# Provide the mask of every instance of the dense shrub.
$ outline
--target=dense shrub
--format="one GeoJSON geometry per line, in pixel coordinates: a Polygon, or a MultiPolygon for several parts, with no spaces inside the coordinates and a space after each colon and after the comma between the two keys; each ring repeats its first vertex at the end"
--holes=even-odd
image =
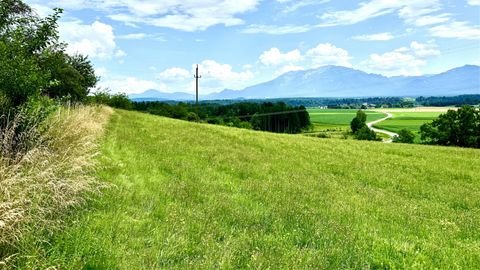
{"type": "Polygon", "coordinates": [[[409,130],[407,129],[401,129],[403,130],[399,131],[398,136],[394,136],[393,138],[393,142],[396,143],[413,143],[415,138],[415,134],[409,130]]]}
{"type": "Polygon", "coordinates": [[[367,126],[365,125],[355,134],[355,138],[358,140],[367,140],[376,141],[380,139],[377,137],[376,133],[367,126]]]}
{"type": "Polygon", "coordinates": [[[465,106],[457,111],[451,110],[446,113],[439,116],[439,118],[430,123],[425,124],[421,126],[421,138],[424,143],[451,146],[458,146],[465,147],[480,148],[480,111],[472,106],[465,106]]]}

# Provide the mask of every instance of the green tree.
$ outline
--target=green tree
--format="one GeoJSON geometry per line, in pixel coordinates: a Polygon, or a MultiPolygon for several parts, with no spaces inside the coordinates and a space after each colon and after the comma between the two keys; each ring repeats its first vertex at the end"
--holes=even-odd
{"type": "Polygon", "coordinates": [[[363,127],[359,129],[355,136],[356,139],[359,140],[367,140],[374,141],[379,140],[377,137],[376,133],[367,126],[365,124],[363,127]]]}
{"type": "Polygon", "coordinates": [[[451,146],[458,146],[465,147],[480,148],[480,111],[472,106],[464,106],[457,111],[451,110],[444,114],[440,115],[438,119],[434,120],[432,123],[425,124],[421,126],[421,138],[424,143],[451,146]]]}
{"type": "Polygon", "coordinates": [[[41,60],[41,65],[42,69],[48,71],[50,75],[50,84],[44,89],[43,93],[53,98],[68,97],[75,101],[84,101],[90,92],[90,89],[94,87],[98,81],[98,77],[96,77],[94,68],[86,56],[78,55],[71,56],[64,53],[62,48],[58,51],[50,51],[45,52],[41,60]]]}
{"type": "Polygon", "coordinates": [[[398,136],[396,136],[393,138],[393,142],[396,143],[413,143],[415,138],[415,134],[409,130],[407,129],[403,129],[399,131],[398,136]]]}
{"type": "Polygon", "coordinates": [[[49,72],[44,70],[40,65],[40,61],[47,49],[55,47],[58,42],[57,22],[62,11],[59,9],[55,9],[53,14],[45,18],[40,18],[33,13],[30,7],[19,0],[2,0],[0,4],[0,92],[8,99],[8,103],[13,106],[17,106],[23,104],[32,96],[38,96],[41,90],[47,87],[49,83],[49,72]]]}
{"type": "Polygon", "coordinates": [[[360,111],[357,111],[356,117],[351,121],[350,126],[353,133],[355,134],[361,129],[366,126],[367,115],[366,114],[363,110],[358,110],[360,111]]]}

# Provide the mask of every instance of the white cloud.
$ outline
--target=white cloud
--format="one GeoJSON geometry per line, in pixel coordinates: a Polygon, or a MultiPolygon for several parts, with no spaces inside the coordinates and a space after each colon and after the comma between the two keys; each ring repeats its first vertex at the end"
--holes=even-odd
{"type": "Polygon", "coordinates": [[[252,34],[261,34],[280,35],[289,34],[304,33],[309,31],[316,27],[315,26],[307,25],[298,26],[296,25],[285,25],[281,26],[275,25],[264,25],[252,24],[254,25],[250,25],[241,31],[243,32],[241,33],[252,34]]]}
{"type": "MultiPolygon", "coordinates": [[[[480,39],[480,26],[473,26],[467,22],[461,21],[457,21],[452,18],[452,14],[448,13],[434,14],[442,8],[439,0],[412,0],[398,1],[376,0],[371,0],[367,2],[360,3],[358,8],[351,10],[336,11],[324,13],[320,18],[324,21],[317,27],[323,27],[341,25],[349,25],[358,23],[369,19],[388,14],[396,13],[406,24],[421,27],[430,26],[429,32],[433,37],[477,40],[480,39]]],[[[469,5],[480,5],[480,0],[468,0],[469,5]]]]}
{"type": "Polygon", "coordinates": [[[273,71],[276,75],[280,75],[290,71],[294,71],[303,70],[311,68],[317,68],[326,65],[336,65],[350,67],[352,66],[350,62],[351,58],[348,51],[344,49],[336,47],[336,46],[329,43],[322,43],[324,44],[319,44],[315,47],[310,49],[303,53],[298,49],[283,53],[277,48],[272,48],[262,53],[259,57],[259,62],[268,67],[273,67],[277,70],[273,71]]]}
{"type": "Polygon", "coordinates": [[[361,2],[357,9],[350,10],[336,11],[324,13],[321,17],[323,21],[320,26],[351,25],[370,19],[388,14],[395,13],[407,22],[413,21],[417,18],[427,15],[439,9],[439,0],[409,0],[399,1],[377,0],[372,0],[368,2],[361,2]]]}
{"type": "MultiPolygon", "coordinates": [[[[233,26],[245,23],[238,15],[254,10],[257,6],[260,0],[245,0],[241,1],[231,0],[208,0],[202,1],[186,0],[172,0],[156,1],[134,0],[55,0],[48,3],[49,7],[59,7],[76,10],[91,9],[100,10],[108,14],[110,18],[131,26],[138,25],[150,25],[160,27],[165,27],[189,32],[205,30],[210,27],[216,25],[233,26]]],[[[32,2],[40,4],[42,0],[31,0],[32,2]]]]}
{"type": "MultiPolygon", "coordinates": [[[[208,80],[220,82],[221,84],[228,85],[230,84],[233,85],[253,79],[254,75],[250,70],[247,70],[239,72],[234,72],[232,66],[226,64],[222,64],[217,62],[213,60],[203,60],[199,65],[199,69],[201,74],[205,80],[208,80]]],[[[196,66],[192,65],[192,72],[196,66]]],[[[227,86],[230,87],[235,87],[233,86],[227,86]]]]}
{"type": "Polygon", "coordinates": [[[103,77],[107,75],[108,74],[108,70],[104,67],[97,67],[99,68],[95,68],[95,74],[98,76],[103,77]]]}
{"type": "Polygon", "coordinates": [[[89,56],[91,58],[106,59],[110,58],[121,51],[116,51],[116,47],[115,36],[113,31],[113,27],[107,24],[97,21],[91,24],[84,24],[80,21],[76,20],[76,21],[61,22],[59,26],[60,37],[63,41],[68,42],[67,53],[72,54],[78,53],[89,56]]]}
{"type": "Polygon", "coordinates": [[[118,39],[133,40],[139,40],[144,39],[150,36],[144,33],[131,33],[133,34],[129,34],[118,36],[118,39]]]}
{"type": "Polygon", "coordinates": [[[421,58],[425,58],[440,55],[440,52],[437,46],[433,43],[421,43],[414,41],[410,43],[410,51],[416,56],[421,58]]]}
{"type": "Polygon", "coordinates": [[[308,6],[319,5],[330,2],[330,0],[278,0],[276,1],[282,4],[286,4],[286,7],[281,11],[284,13],[289,13],[294,12],[300,9],[304,8],[308,6]]]}
{"type": "Polygon", "coordinates": [[[259,58],[261,63],[267,66],[275,66],[285,64],[298,62],[302,60],[302,56],[299,50],[297,49],[293,50],[289,52],[283,53],[277,48],[271,48],[271,49],[262,53],[259,58]]]}
{"type": "Polygon", "coordinates": [[[480,0],[468,0],[468,4],[474,6],[480,6],[480,0]]]}
{"type": "Polygon", "coordinates": [[[116,59],[117,58],[121,58],[127,56],[127,53],[125,51],[121,50],[117,50],[115,54],[116,59]]]}
{"type": "Polygon", "coordinates": [[[411,76],[422,75],[421,68],[427,64],[427,58],[440,55],[440,52],[435,44],[431,43],[427,43],[423,44],[415,41],[410,44],[410,47],[403,47],[390,52],[388,52],[381,54],[372,54],[367,61],[362,62],[360,65],[369,71],[382,74],[388,76],[396,76],[400,75],[405,76],[411,76]]]}
{"type": "Polygon", "coordinates": [[[447,24],[439,25],[435,26],[429,29],[431,35],[435,37],[446,38],[464,39],[469,40],[480,40],[480,26],[472,26],[465,22],[453,21],[447,24]]]}
{"type": "Polygon", "coordinates": [[[301,66],[288,64],[289,65],[286,65],[276,71],[275,74],[278,76],[288,72],[295,71],[305,70],[305,67],[301,66]]]}
{"type": "Polygon", "coordinates": [[[392,34],[388,32],[383,32],[385,33],[380,33],[368,35],[361,35],[353,37],[353,39],[364,41],[386,41],[391,40],[395,38],[392,34]]]}
{"type": "Polygon", "coordinates": [[[32,4],[30,5],[33,10],[37,15],[41,17],[45,17],[51,14],[52,14],[53,11],[52,8],[49,7],[44,5],[38,4],[32,4]]]}
{"type": "Polygon", "coordinates": [[[177,67],[173,67],[168,69],[167,69],[160,73],[157,76],[160,80],[170,82],[174,82],[183,81],[193,77],[192,73],[189,71],[185,69],[177,67]]]}
{"type": "MultiPolygon", "coordinates": [[[[252,71],[248,69],[244,69],[241,71],[235,71],[231,65],[220,63],[213,60],[205,60],[198,64],[199,66],[199,72],[201,76],[200,83],[200,91],[202,95],[208,94],[214,92],[221,91],[225,89],[240,89],[251,85],[254,75],[252,71]]],[[[162,91],[169,92],[175,92],[177,91],[193,93],[195,90],[195,80],[193,75],[195,72],[196,64],[191,66],[191,71],[180,67],[174,67],[166,69],[156,76],[160,83],[163,87],[162,91]]]]}
{"type": "Polygon", "coordinates": [[[167,89],[166,85],[158,83],[154,81],[139,79],[135,77],[122,77],[119,76],[115,77],[102,79],[99,83],[100,88],[107,88],[111,90],[116,93],[123,93],[130,94],[141,93],[151,89],[159,90],[164,91],[167,89]]]}
{"type": "Polygon", "coordinates": [[[433,25],[446,22],[450,20],[450,14],[446,13],[442,13],[444,14],[432,15],[422,16],[414,20],[413,24],[417,26],[426,26],[433,25]]]}
{"type": "Polygon", "coordinates": [[[350,60],[351,58],[349,54],[345,49],[339,48],[329,43],[323,43],[325,44],[320,44],[316,47],[311,49],[307,51],[306,56],[311,63],[312,61],[313,67],[319,67],[325,65],[338,65],[342,66],[351,67],[350,60]]]}

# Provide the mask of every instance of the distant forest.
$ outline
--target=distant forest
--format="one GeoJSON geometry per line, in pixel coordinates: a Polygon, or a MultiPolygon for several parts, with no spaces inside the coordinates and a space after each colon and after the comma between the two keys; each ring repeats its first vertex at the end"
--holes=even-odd
{"type": "Polygon", "coordinates": [[[261,103],[249,102],[243,102],[225,105],[213,103],[202,103],[198,107],[194,104],[190,103],[184,103],[170,104],[162,102],[133,102],[131,109],[162,116],[193,121],[199,121],[228,126],[281,133],[299,133],[310,127],[310,120],[308,112],[304,106],[295,106],[289,105],[283,102],[265,102],[261,103]]]}
{"type": "Polygon", "coordinates": [[[297,98],[258,100],[216,100],[200,102],[198,107],[192,102],[164,101],[132,101],[124,94],[111,95],[105,92],[98,92],[89,97],[89,102],[97,104],[106,104],[113,107],[139,111],[172,118],[243,128],[281,133],[299,133],[309,128],[311,124],[306,107],[327,107],[331,109],[354,109],[381,108],[401,108],[419,106],[445,106],[480,105],[480,95],[466,95],[447,97],[420,97],[416,98],[388,97],[360,98],[297,98]]]}
{"type": "MultiPolygon", "coordinates": [[[[269,102],[283,102],[288,105],[295,106],[316,107],[327,106],[332,109],[346,108],[349,109],[358,109],[367,104],[374,107],[381,108],[381,107],[396,108],[419,106],[453,106],[460,107],[463,105],[480,105],[480,94],[478,95],[466,95],[443,97],[423,97],[421,96],[416,98],[394,97],[377,97],[355,98],[288,98],[268,99],[269,102]]],[[[241,100],[215,100],[207,102],[226,105],[241,102],[241,100]]],[[[267,101],[263,99],[252,99],[247,102],[262,103],[267,101]]]]}
{"type": "Polygon", "coordinates": [[[463,105],[480,105],[480,95],[459,95],[461,96],[445,97],[420,97],[416,98],[416,102],[424,106],[455,106],[460,107],[463,105]]]}

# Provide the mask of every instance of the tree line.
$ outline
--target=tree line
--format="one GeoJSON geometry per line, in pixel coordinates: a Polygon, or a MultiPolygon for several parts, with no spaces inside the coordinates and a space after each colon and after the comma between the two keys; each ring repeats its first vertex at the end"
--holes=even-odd
{"type": "MultiPolygon", "coordinates": [[[[419,106],[453,106],[460,107],[463,105],[480,105],[480,95],[458,95],[460,96],[438,97],[424,97],[422,96],[414,98],[398,97],[378,97],[356,98],[280,98],[268,99],[267,102],[283,102],[289,105],[294,106],[316,107],[327,106],[332,109],[362,109],[362,106],[367,105],[370,107],[381,108],[401,108],[419,106]]],[[[241,102],[243,100],[213,100],[209,102],[225,105],[241,102]]],[[[245,101],[249,102],[260,103],[266,102],[266,99],[250,99],[245,101]]],[[[177,103],[172,101],[169,103],[177,103]]]]}
{"type": "Polygon", "coordinates": [[[308,112],[304,106],[290,106],[283,102],[278,102],[274,103],[270,102],[257,103],[251,102],[243,102],[226,105],[222,105],[213,103],[202,103],[197,106],[192,103],[182,103],[172,104],[161,102],[132,102],[128,108],[135,110],[168,117],[193,121],[200,121],[212,124],[216,124],[258,130],[280,133],[299,133],[309,128],[311,124],[308,112]]]}

